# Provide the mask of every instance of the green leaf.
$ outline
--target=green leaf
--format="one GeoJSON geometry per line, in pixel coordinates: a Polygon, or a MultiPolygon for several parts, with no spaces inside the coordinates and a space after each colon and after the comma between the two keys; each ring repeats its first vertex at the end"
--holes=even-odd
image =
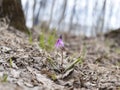
{"type": "Polygon", "coordinates": [[[10,60],[10,67],[13,67],[13,62],[11,58],[10,58],[9,62],[10,60]]]}
{"type": "Polygon", "coordinates": [[[47,56],[47,60],[52,67],[55,68],[56,66],[53,61],[52,58],[48,57],[47,56]]]}
{"type": "Polygon", "coordinates": [[[83,50],[80,57],[78,58],[72,63],[64,70],[64,73],[69,70],[73,68],[75,64],[76,65],[78,63],[82,64],[83,63],[83,59],[86,53],[86,47],[84,45],[83,50]]]}
{"type": "Polygon", "coordinates": [[[29,43],[32,44],[33,42],[32,34],[30,32],[29,39],[29,43]]]}
{"type": "Polygon", "coordinates": [[[64,70],[64,72],[65,72],[73,68],[75,64],[80,63],[82,63],[82,58],[78,57],[80,58],[77,59],[64,70]]]}
{"type": "Polygon", "coordinates": [[[47,43],[49,47],[49,50],[53,49],[55,43],[55,39],[54,35],[49,35],[48,42],[47,43]]]}
{"type": "Polygon", "coordinates": [[[41,34],[40,37],[39,42],[39,46],[43,49],[45,49],[45,39],[44,34],[41,34]]]}
{"type": "Polygon", "coordinates": [[[3,77],[2,82],[7,82],[8,75],[6,74],[4,74],[3,77]]]}
{"type": "Polygon", "coordinates": [[[51,78],[53,81],[57,80],[56,74],[54,72],[51,76],[51,78]]]}

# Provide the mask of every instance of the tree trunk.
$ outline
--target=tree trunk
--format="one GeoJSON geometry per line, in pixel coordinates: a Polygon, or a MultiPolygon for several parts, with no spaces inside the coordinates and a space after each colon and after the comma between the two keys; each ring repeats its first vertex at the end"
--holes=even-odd
{"type": "Polygon", "coordinates": [[[67,0],[64,0],[63,2],[61,14],[60,12],[61,15],[60,18],[58,22],[58,31],[60,28],[61,24],[65,17],[65,13],[67,5],[67,0]]]}
{"type": "Polygon", "coordinates": [[[74,0],[74,4],[72,10],[69,23],[69,30],[71,33],[73,26],[73,21],[76,10],[75,12],[76,2],[76,0],[74,0]]]}
{"type": "Polygon", "coordinates": [[[50,25],[51,23],[53,18],[53,14],[55,3],[56,0],[53,0],[52,2],[52,6],[50,12],[50,18],[48,24],[50,29],[50,25]]]}
{"type": "Polygon", "coordinates": [[[28,29],[25,24],[25,19],[24,14],[22,9],[21,0],[0,0],[0,18],[8,17],[8,18],[10,21],[9,25],[12,26],[21,31],[29,33],[28,29]]]}

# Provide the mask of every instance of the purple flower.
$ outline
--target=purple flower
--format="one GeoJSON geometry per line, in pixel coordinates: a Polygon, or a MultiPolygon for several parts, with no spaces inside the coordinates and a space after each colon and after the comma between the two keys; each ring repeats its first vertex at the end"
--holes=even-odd
{"type": "Polygon", "coordinates": [[[64,47],[64,43],[62,39],[62,38],[61,34],[55,45],[56,48],[58,48],[62,49],[64,47]]]}

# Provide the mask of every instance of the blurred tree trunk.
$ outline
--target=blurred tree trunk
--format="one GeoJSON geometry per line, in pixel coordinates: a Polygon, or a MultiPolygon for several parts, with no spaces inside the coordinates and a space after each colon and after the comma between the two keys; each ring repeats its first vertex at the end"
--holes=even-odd
{"type": "Polygon", "coordinates": [[[0,18],[7,17],[8,17],[8,18],[10,21],[9,25],[15,27],[15,28],[20,30],[21,31],[29,33],[29,31],[25,24],[25,19],[24,14],[22,10],[21,0],[0,0],[0,9],[1,13],[0,14],[0,18]]]}
{"type": "Polygon", "coordinates": [[[97,27],[96,31],[97,29],[97,34],[103,34],[104,24],[105,20],[105,16],[106,6],[106,0],[104,0],[103,5],[103,6],[100,13],[98,17],[97,24],[97,25],[96,29],[97,27]]]}
{"type": "MultiPolygon", "coordinates": [[[[33,9],[33,29],[34,27],[34,26],[39,24],[40,20],[40,14],[43,14],[45,10],[44,9],[46,8],[47,4],[47,0],[34,0],[33,9]],[[36,8],[37,3],[39,3],[38,11],[36,8]],[[42,11],[43,9],[43,13],[42,11]]],[[[41,18],[43,18],[45,16],[43,15],[41,18]]]]}
{"type": "Polygon", "coordinates": [[[100,29],[102,33],[104,32],[104,28],[105,18],[106,6],[106,4],[107,0],[105,0],[103,4],[102,13],[101,24],[101,28],[100,29]]]}
{"type": "Polygon", "coordinates": [[[27,18],[29,5],[29,0],[27,0],[26,4],[25,5],[25,14],[26,18],[27,18]]]}
{"type": "Polygon", "coordinates": [[[33,19],[34,17],[33,23],[33,27],[39,23],[39,17],[41,10],[41,0],[39,3],[39,6],[37,14],[35,15],[34,15],[33,19]]]}
{"type": "MultiPolygon", "coordinates": [[[[88,0],[85,0],[86,3],[85,8],[85,9],[84,22],[87,23],[89,15],[89,4],[88,0]]],[[[83,29],[82,29],[84,33],[84,34],[88,32],[88,30],[86,29],[90,28],[89,26],[85,25],[83,25],[83,29]]],[[[90,30],[91,29],[89,29],[89,30],[90,30]]]]}
{"type": "MultiPolygon", "coordinates": [[[[110,4],[108,8],[109,8],[108,11],[109,13],[107,17],[106,24],[107,25],[109,25],[109,22],[112,17],[114,13],[113,11],[114,9],[114,5],[113,7],[112,1],[108,1],[110,4]]],[[[109,28],[108,30],[109,26],[106,27],[107,32],[111,31],[110,30],[109,28]]],[[[107,11],[107,10],[106,9],[106,11],[107,11]]]]}
{"type": "Polygon", "coordinates": [[[33,10],[32,14],[34,15],[32,15],[33,17],[32,16],[33,22],[32,26],[33,28],[35,24],[36,26],[36,22],[35,17],[36,19],[35,10],[37,2],[38,1],[34,0],[33,7],[32,6],[33,10]]]}
{"type": "Polygon", "coordinates": [[[97,34],[97,30],[96,29],[97,26],[96,23],[97,25],[96,20],[96,15],[98,3],[98,0],[95,0],[93,8],[93,13],[92,14],[93,18],[92,16],[93,20],[93,21],[91,29],[91,35],[94,36],[97,34]]]}
{"type": "Polygon", "coordinates": [[[60,25],[62,21],[63,21],[65,17],[65,13],[67,5],[67,0],[64,0],[62,10],[60,18],[58,22],[58,31],[60,29],[60,25]]]}
{"type": "Polygon", "coordinates": [[[71,32],[73,27],[73,20],[75,13],[76,1],[77,0],[74,0],[74,2],[71,14],[70,18],[69,29],[70,33],[71,32]]]}
{"type": "Polygon", "coordinates": [[[52,19],[54,7],[55,5],[55,1],[57,0],[53,0],[52,3],[51,9],[50,12],[50,18],[48,24],[49,25],[48,29],[49,29],[52,19]]]}

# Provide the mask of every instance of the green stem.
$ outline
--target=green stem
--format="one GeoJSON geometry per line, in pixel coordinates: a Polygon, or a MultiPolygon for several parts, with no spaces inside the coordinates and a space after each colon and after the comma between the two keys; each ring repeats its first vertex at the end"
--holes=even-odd
{"type": "Polygon", "coordinates": [[[62,54],[61,63],[62,68],[63,66],[63,50],[61,50],[61,56],[62,54]]]}

